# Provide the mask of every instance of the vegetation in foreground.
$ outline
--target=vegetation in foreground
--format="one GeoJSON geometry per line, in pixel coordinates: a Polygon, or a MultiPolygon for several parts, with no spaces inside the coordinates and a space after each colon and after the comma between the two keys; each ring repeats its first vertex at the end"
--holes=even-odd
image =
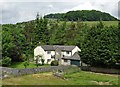
{"type": "Polygon", "coordinates": [[[118,79],[117,75],[113,75],[99,74],[94,73],[90,72],[81,71],[76,73],[66,74],[64,77],[66,78],[64,79],[57,77],[55,77],[51,72],[47,73],[43,73],[30,75],[21,76],[12,78],[4,79],[3,81],[3,85],[118,85],[118,79]]]}

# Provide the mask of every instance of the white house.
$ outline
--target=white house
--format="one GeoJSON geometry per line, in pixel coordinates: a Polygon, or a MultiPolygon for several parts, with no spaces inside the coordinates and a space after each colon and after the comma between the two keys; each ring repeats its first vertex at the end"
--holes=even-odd
{"type": "MultiPolygon", "coordinates": [[[[80,48],[77,46],[69,46],[55,45],[44,45],[40,46],[37,46],[34,50],[34,58],[35,60],[37,55],[41,55],[42,57],[45,61],[44,62],[45,64],[49,64],[54,60],[58,60],[60,65],[75,65],[80,66],[81,62],[80,64],[80,55],[79,57],[78,52],[81,52],[80,48]]],[[[41,63],[41,60],[39,60],[39,63],[41,63]]]]}

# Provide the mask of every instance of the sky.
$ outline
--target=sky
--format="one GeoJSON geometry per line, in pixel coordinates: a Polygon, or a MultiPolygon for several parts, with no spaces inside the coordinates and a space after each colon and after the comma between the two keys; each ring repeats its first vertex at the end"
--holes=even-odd
{"type": "Polygon", "coordinates": [[[120,19],[120,15],[118,15],[118,6],[119,8],[118,4],[119,0],[99,0],[101,1],[95,0],[0,0],[0,7],[3,7],[1,8],[0,9],[0,19],[3,19],[1,20],[0,21],[0,25],[1,23],[4,24],[8,24],[12,23],[12,24],[25,21],[34,20],[36,17],[37,12],[39,12],[40,16],[41,16],[52,13],[62,13],[74,10],[100,10],[100,11],[109,13],[113,16],[118,18],[119,17],[120,19]]]}

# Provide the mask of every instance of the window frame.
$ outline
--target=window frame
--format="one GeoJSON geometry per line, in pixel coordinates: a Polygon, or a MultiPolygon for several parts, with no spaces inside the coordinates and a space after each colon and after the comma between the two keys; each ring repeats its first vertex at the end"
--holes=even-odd
{"type": "Polygon", "coordinates": [[[70,54],[70,51],[66,51],[66,54],[70,54]]]}
{"type": "Polygon", "coordinates": [[[68,62],[68,60],[66,59],[64,59],[64,62],[68,62]]]}
{"type": "Polygon", "coordinates": [[[51,54],[51,51],[47,51],[47,54],[51,54]]]}

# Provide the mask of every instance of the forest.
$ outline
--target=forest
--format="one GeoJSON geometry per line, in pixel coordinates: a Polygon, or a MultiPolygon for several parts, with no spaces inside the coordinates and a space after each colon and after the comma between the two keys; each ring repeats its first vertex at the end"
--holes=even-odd
{"type": "Polygon", "coordinates": [[[76,11],[70,11],[66,13],[62,13],[50,14],[46,15],[45,18],[50,18],[54,19],[52,18],[62,20],[66,21],[64,20],[69,21],[77,21],[78,19],[82,21],[101,21],[99,20],[108,21],[114,21],[118,19],[112,16],[108,13],[103,12],[95,10],[78,10],[76,11]]]}
{"type": "Polygon", "coordinates": [[[91,26],[91,27],[87,25],[87,24],[80,20],[79,19],[75,22],[72,21],[68,23],[68,21],[67,20],[63,21],[57,20],[49,20],[48,18],[44,17],[39,17],[39,15],[37,13],[36,19],[32,21],[25,22],[14,24],[3,24],[2,27],[2,63],[0,63],[4,66],[10,66],[11,63],[16,62],[27,61],[25,60],[33,59],[34,48],[39,45],[75,45],[79,46],[82,51],[79,54],[81,58],[82,62],[83,62],[91,66],[101,67],[114,68],[120,68],[120,23],[120,21],[118,26],[113,25],[111,26],[105,26],[102,21],[103,20],[98,21],[100,22],[91,26]]]}

